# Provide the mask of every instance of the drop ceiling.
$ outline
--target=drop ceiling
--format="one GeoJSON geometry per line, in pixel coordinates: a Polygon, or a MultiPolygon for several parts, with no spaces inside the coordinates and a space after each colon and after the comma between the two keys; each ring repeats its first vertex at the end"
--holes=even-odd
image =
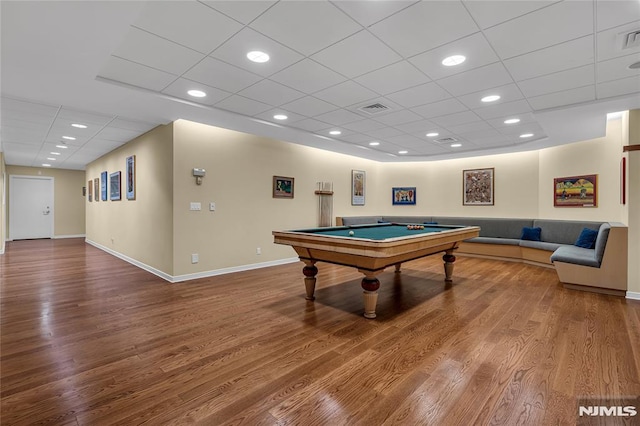
{"type": "Polygon", "coordinates": [[[535,149],[604,136],[607,112],[640,108],[640,69],[628,67],[640,59],[640,42],[624,47],[627,34],[640,30],[640,4],[639,0],[525,1],[202,1],[155,1],[1,2],[1,75],[0,146],[8,164],[83,169],[86,164],[160,124],[185,119],[379,161],[433,160],[535,149]],[[263,64],[249,61],[246,55],[252,50],[264,51],[271,59],[263,64]],[[467,59],[457,66],[443,66],[444,57],[463,54],[467,59]],[[208,93],[205,98],[194,98],[186,92],[195,89],[208,93]],[[496,102],[481,102],[488,94],[501,96],[496,102]],[[276,113],[287,115],[286,121],[273,118],[276,113]],[[504,124],[510,118],[521,119],[517,124],[504,124]],[[70,126],[85,123],[85,130],[70,126]]]}

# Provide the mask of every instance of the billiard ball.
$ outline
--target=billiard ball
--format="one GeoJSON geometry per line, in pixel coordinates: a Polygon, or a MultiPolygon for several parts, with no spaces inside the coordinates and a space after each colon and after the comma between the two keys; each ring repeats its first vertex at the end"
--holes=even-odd
{"type": "Polygon", "coordinates": [[[349,236],[353,236],[354,235],[354,231],[349,231],[349,236]]]}

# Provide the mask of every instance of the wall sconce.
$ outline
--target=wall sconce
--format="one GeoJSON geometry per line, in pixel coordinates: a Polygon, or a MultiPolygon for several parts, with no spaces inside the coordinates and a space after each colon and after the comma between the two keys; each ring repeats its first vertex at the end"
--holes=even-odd
{"type": "Polygon", "coordinates": [[[202,183],[202,179],[205,175],[206,173],[205,169],[195,168],[193,170],[193,175],[196,179],[196,183],[197,185],[201,185],[202,183]]]}

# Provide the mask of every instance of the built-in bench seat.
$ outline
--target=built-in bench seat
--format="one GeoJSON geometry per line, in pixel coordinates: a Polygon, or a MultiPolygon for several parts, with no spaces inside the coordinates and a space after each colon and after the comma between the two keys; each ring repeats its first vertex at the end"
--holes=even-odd
{"type": "Polygon", "coordinates": [[[546,267],[555,268],[562,283],[567,287],[584,289],[612,294],[623,295],[627,288],[627,227],[621,223],[533,219],[440,217],[441,216],[381,216],[338,217],[336,223],[347,226],[384,222],[480,226],[480,236],[462,242],[456,252],[461,255],[498,258],[503,260],[520,261],[546,267]],[[584,248],[574,245],[584,227],[598,232],[594,248],[584,248]],[[540,241],[521,239],[524,228],[540,228],[540,241]]]}

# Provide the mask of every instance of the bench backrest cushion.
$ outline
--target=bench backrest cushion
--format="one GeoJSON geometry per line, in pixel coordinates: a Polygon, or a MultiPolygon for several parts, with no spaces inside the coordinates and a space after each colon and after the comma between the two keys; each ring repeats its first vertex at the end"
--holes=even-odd
{"type": "Polygon", "coordinates": [[[424,224],[432,221],[432,216],[383,216],[383,220],[393,223],[399,223],[420,224],[424,224]]]}
{"type": "Polygon", "coordinates": [[[380,221],[382,221],[382,216],[353,216],[349,217],[342,217],[343,226],[358,225],[369,224],[376,224],[380,221]]]}
{"type": "Polygon", "coordinates": [[[493,218],[467,218],[445,217],[433,217],[433,221],[445,225],[454,225],[477,226],[481,227],[479,236],[486,237],[520,239],[524,227],[533,227],[533,219],[493,218]]]}
{"type": "Polygon", "coordinates": [[[541,241],[550,242],[563,244],[574,245],[580,234],[584,228],[592,229],[598,231],[602,223],[603,222],[572,221],[554,220],[548,220],[536,219],[533,226],[542,228],[541,235],[541,241]]]}
{"type": "Polygon", "coordinates": [[[600,264],[603,258],[606,245],[609,234],[611,226],[607,223],[603,223],[600,227],[598,233],[595,243],[595,251],[596,259],[600,264]]]}

